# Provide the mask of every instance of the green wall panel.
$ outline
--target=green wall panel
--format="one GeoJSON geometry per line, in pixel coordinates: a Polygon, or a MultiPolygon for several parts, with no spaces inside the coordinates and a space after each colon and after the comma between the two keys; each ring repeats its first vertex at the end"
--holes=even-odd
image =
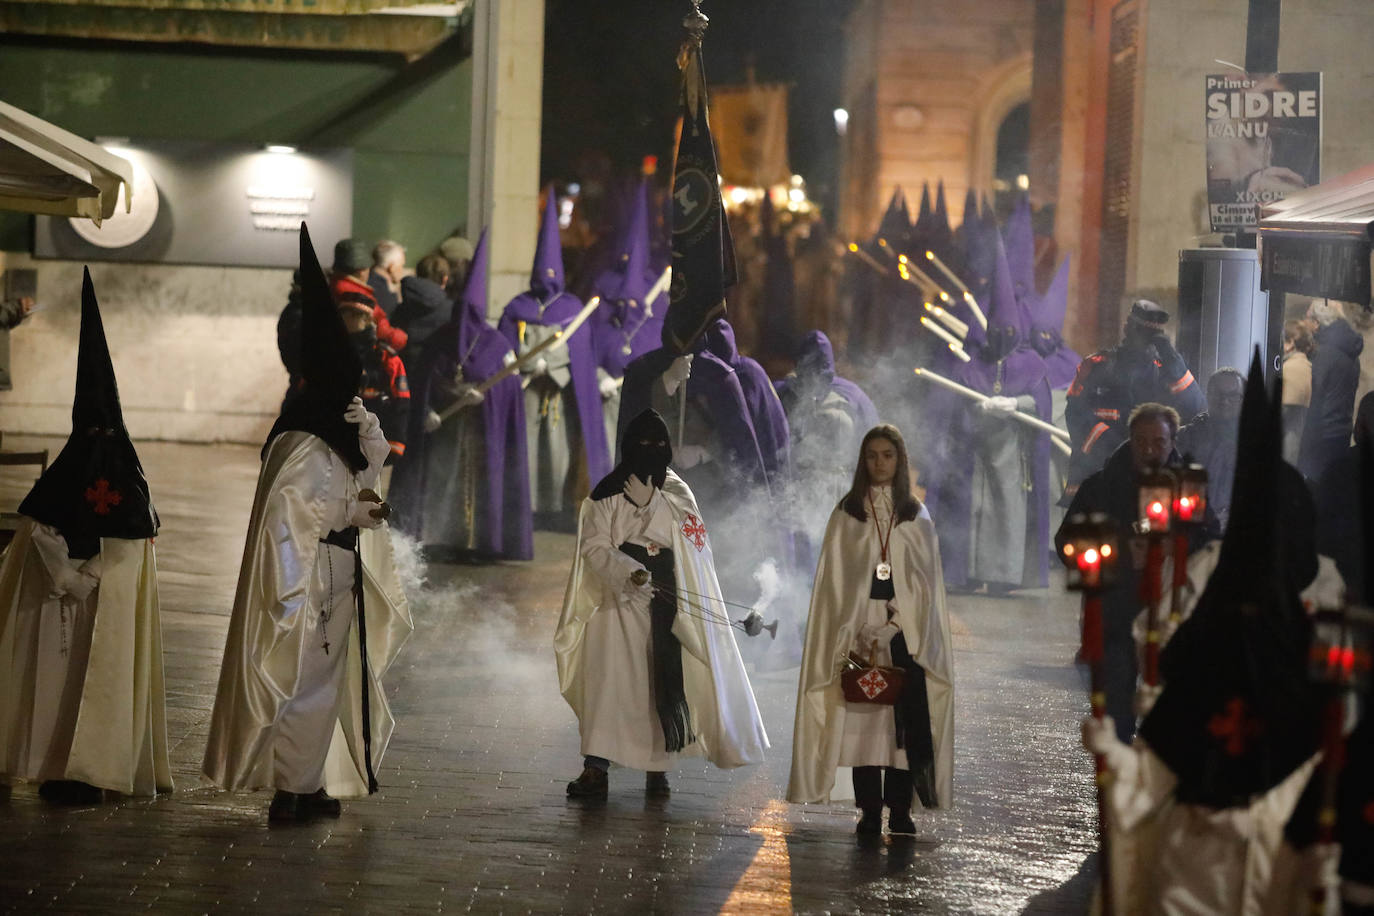
{"type": "MultiPolygon", "coordinates": [[[[351,147],[355,150],[354,233],[365,238],[395,237],[418,258],[465,218],[466,209],[472,70],[459,35],[409,66],[396,56],[283,52],[234,52],[155,47],[0,42],[0,80],[5,100],[80,135],[351,147]]],[[[26,217],[0,213],[0,249],[25,250],[30,242],[26,217]]]]}

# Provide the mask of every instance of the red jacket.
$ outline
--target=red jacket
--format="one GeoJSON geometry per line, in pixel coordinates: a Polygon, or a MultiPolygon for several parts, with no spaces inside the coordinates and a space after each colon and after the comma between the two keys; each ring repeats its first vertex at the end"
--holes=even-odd
{"type": "Polygon", "coordinates": [[[390,347],[394,351],[399,352],[405,348],[408,338],[406,332],[391,325],[384,311],[376,302],[374,293],[369,285],[355,280],[347,275],[338,275],[331,281],[331,291],[337,303],[345,292],[366,298],[373,310],[372,314],[377,327],[378,340],[390,347]]]}

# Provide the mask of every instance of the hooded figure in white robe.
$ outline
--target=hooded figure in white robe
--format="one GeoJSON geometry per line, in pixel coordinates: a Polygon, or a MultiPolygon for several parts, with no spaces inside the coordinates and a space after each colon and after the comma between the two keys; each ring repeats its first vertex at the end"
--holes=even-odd
{"type": "Polygon", "coordinates": [[[890,808],[889,828],[895,833],[913,832],[912,806],[948,807],[953,801],[953,652],[937,536],[911,492],[905,445],[897,428],[884,424],[865,435],[853,488],[832,514],[825,534],[814,583],[799,683],[788,800],[797,803],[828,803],[836,794],[837,769],[852,766],[856,802],[863,811],[858,833],[880,833],[882,806],[890,808]],[[906,669],[906,685],[897,706],[845,701],[840,675],[848,654],[885,667],[898,666],[906,669]]]}
{"type": "Polygon", "coordinates": [[[768,741],[721,596],[704,521],[690,489],[667,467],[672,455],[667,426],[657,413],[648,409],[627,426],[622,445],[623,460],[582,505],[577,550],[555,639],[561,693],[578,716],[585,772],[569,786],[569,796],[604,797],[609,762],[647,771],[650,795],[667,795],[666,772],[680,755],[700,755],[722,769],[761,762],[768,741]]]}
{"type": "Polygon", "coordinates": [[[302,224],[301,271],[304,300],[304,389],[286,402],[265,446],[202,769],[221,788],[236,790],[277,789],[268,816],[275,821],[339,815],[340,806],[333,796],[358,796],[377,791],[375,775],[395,725],[380,681],[413,629],[406,600],[395,574],[383,510],[361,492],[375,487],[389,448],[377,418],[354,396],[361,372],[302,224]]]}
{"type": "Polygon", "coordinates": [[[1281,400],[1266,395],[1262,367],[1256,358],[1247,385],[1234,490],[1236,514],[1219,549],[1201,552],[1189,561],[1189,582],[1208,576],[1196,604],[1165,645],[1160,660],[1162,688],[1141,687],[1137,703],[1144,715],[1140,732],[1129,746],[1117,738],[1110,718],[1084,721],[1084,746],[1104,757],[1109,778],[1106,796],[1113,913],[1164,916],[1215,914],[1274,916],[1307,910],[1314,864],[1324,851],[1301,852],[1284,840],[1300,800],[1320,762],[1321,696],[1306,673],[1310,631],[1300,593],[1317,578],[1312,500],[1297,471],[1281,462],[1281,400]]]}
{"type": "Polygon", "coordinates": [[[124,425],[114,374],[89,271],[84,276],[73,429],[66,446],[19,506],[23,519],[0,565],[0,780],[38,780],[43,798],[60,803],[97,803],[105,790],[147,796],[172,789],[167,743],[157,580],[153,541],[160,524],[137,456],[124,425]]]}

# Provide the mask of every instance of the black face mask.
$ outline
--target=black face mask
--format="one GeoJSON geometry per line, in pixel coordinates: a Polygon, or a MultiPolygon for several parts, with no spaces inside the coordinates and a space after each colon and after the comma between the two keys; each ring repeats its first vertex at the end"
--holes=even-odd
{"type": "Polygon", "coordinates": [[[619,495],[628,477],[633,475],[659,488],[663,488],[672,455],[671,439],[666,423],[658,413],[650,409],[644,411],[627,425],[621,441],[621,463],[594,488],[592,498],[598,500],[619,495]]]}

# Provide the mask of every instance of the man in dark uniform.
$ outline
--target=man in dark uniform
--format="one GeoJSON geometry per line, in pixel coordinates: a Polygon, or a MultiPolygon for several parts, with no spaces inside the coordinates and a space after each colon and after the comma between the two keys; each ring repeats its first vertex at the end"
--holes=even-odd
{"type": "Polygon", "coordinates": [[[1071,499],[1078,487],[1091,474],[1101,469],[1109,458],[1128,437],[1127,422],[1133,408],[1147,401],[1173,407],[1185,424],[1207,406],[1202,390],[1164,331],[1169,318],[1167,311],[1151,301],[1140,299],[1132,303],[1121,345],[1092,354],[1083,360],[1067,393],[1066,420],[1074,451],[1070,461],[1065,500],[1071,499]]]}

